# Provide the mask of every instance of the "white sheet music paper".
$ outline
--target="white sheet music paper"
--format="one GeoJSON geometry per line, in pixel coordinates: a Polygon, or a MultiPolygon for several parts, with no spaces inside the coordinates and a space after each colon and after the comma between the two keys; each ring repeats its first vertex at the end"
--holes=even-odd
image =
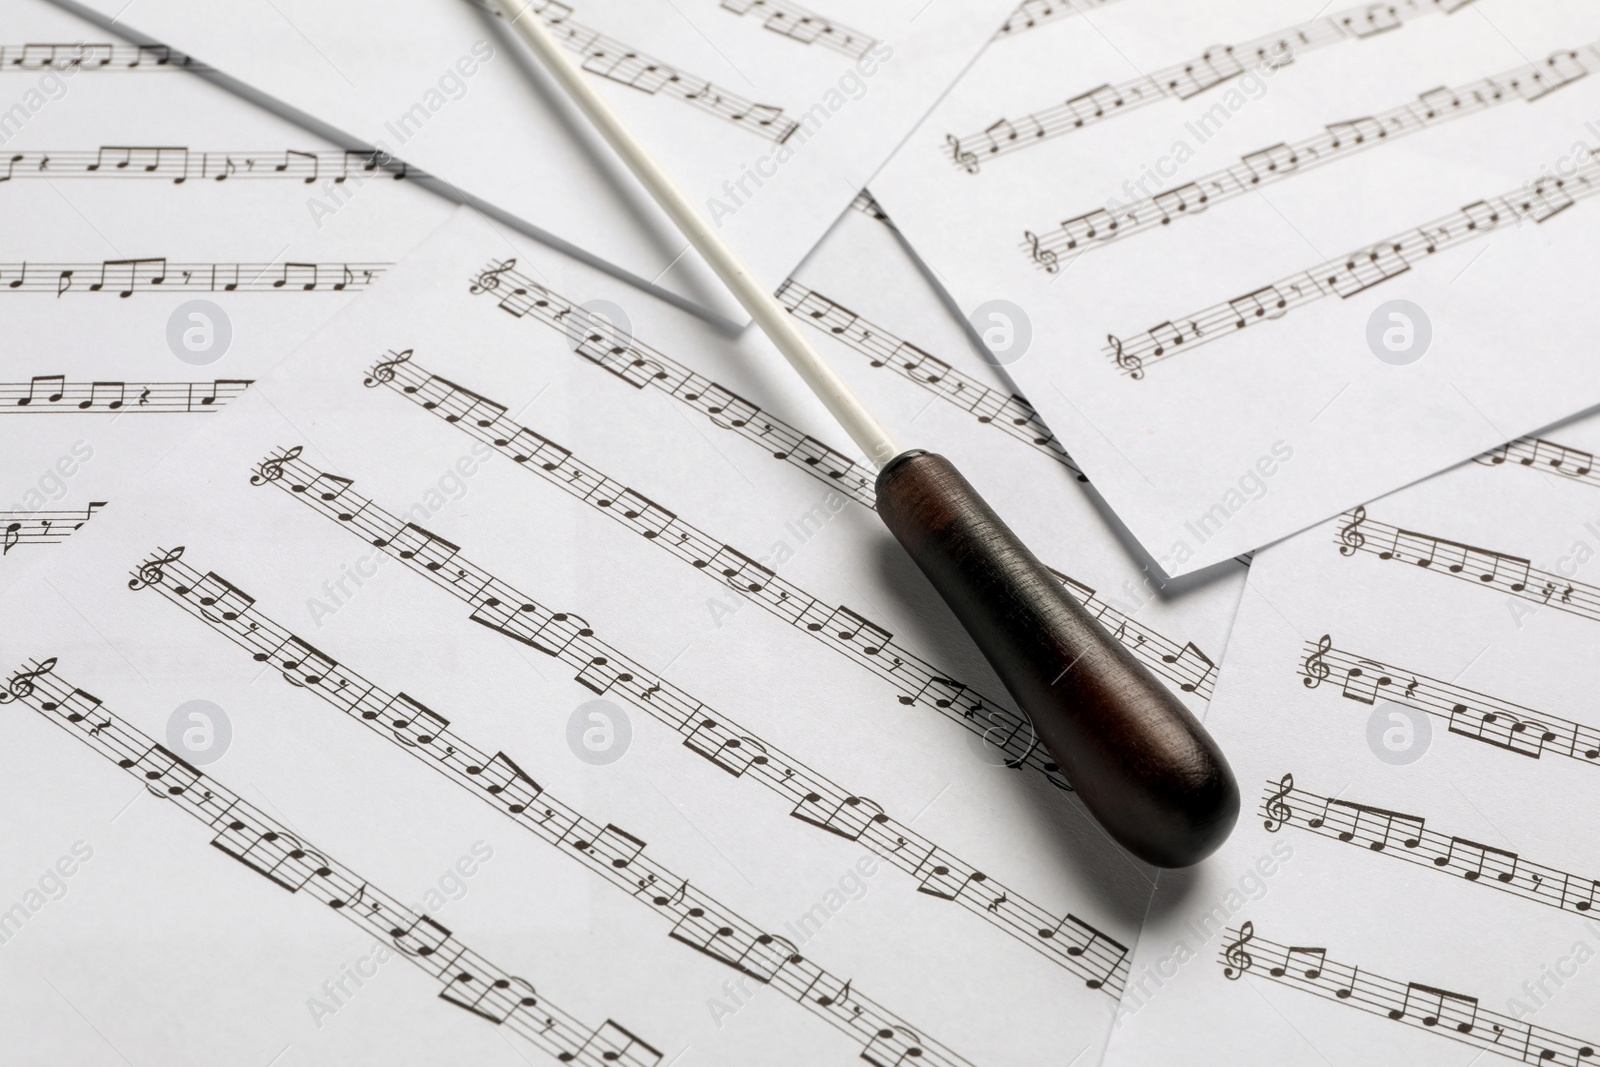
{"type": "Polygon", "coordinates": [[[1594,1055],[1597,928],[1593,919],[1600,853],[1581,827],[1600,759],[1600,726],[1593,709],[1600,599],[1594,561],[1600,541],[1600,482],[1593,473],[1600,423],[1591,417],[1500,448],[1422,484],[1350,511],[1256,555],[1208,724],[1229,754],[1246,798],[1239,828],[1217,856],[1188,876],[1164,877],[1141,938],[1107,1062],[1124,1066],[1183,1062],[1267,1067],[1285,1063],[1585,1063],[1594,1055]]]}
{"type": "MultiPolygon", "coordinates": [[[[601,82],[609,100],[760,275],[775,282],[790,272],[921,116],[962,72],[1012,6],[1012,0],[929,7],[919,0],[815,8],[782,0],[697,0],[643,4],[614,0],[544,1],[534,5],[601,82]]],[[[744,315],[571,106],[536,68],[525,47],[482,6],[460,0],[326,5],[302,1],[229,5],[223,18],[214,5],[183,0],[147,0],[123,16],[120,3],[94,1],[84,6],[191,54],[250,87],[369,147],[380,147],[536,229],[626,271],[635,281],[675,293],[742,322],[744,315]]]]}
{"type": "MultiPolygon", "coordinates": [[[[0,202],[8,222],[0,234],[0,301],[7,327],[0,369],[0,538],[0,583],[67,538],[126,482],[226,405],[451,214],[450,202],[385,173],[190,73],[148,65],[90,70],[98,55],[86,46],[54,57],[32,52],[0,64],[0,202]]],[[[6,23],[5,42],[94,40],[95,28],[41,0],[19,0],[6,23]]]]}
{"type": "MultiPolygon", "coordinates": [[[[14,585],[4,609],[31,619],[25,640],[6,639],[6,691],[17,692],[0,781],[14,810],[40,810],[6,858],[6,884],[24,886],[81,839],[96,852],[61,903],[28,914],[0,982],[51,1049],[97,1047],[70,1004],[127,1055],[180,1064],[292,1053],[314,1063],[385,1051],[489,1063],[540,1062],[539,1046],[547,1000],[591,1030],[609,1019],[642,1042],[641,1065],[687,1053],[713,1063],[1000,1063],[1098,1060],[1153,874],[1115,849],[1080,811],[960,630],[862,502],[864,461],[834,451],[824,413],[755,337],[726,341],[692,317],[548,251],[514,246],[467,211],[76,536],[73,552],[14,585]],[[416,913],[375,937],[349,886],[369,883],[389,908],[421,904],[462,856],[478,875],[449,878],[428,918],[445,929],[420,957],[416,913]],[[147,746],[127,769],[94,747],[133,728],[209,775],[204,786],[147,746]],[[258,848],[247,871],[225,853],[265,819],[302,842],[309,860],[258,848]],[[259,810],[215,850],[203,846],[224,827],[203,790],[230,790],[259,810]],[[526,979],[539,1005],[497,992],[478,1002],[503,1028],[458,1008],[493,973],[526,979]],[[87,936],[120,951],[116,972],[63,963],[87,936]],[[190,799],[211,830],[149,796],[129,772],[190,799]],[[337,985],[377,944],[390,946],[378,980],[337,985]],[[211,763],[222,731],[180,708],[206,699],[228,718],[226,751],[211,763]],[[471,949],[471,982],[425,965],[471,949]],[[174,984],[183,991],[184,1044],[169,1027],[174,984]],[[162,953],[123,951],[159,939],[162,953]]],[[[1118,591],[1139,572],[1079,500],[1080,590],[1096,588],[1101,613],[1201,711],[1238,589],[1237,576],[1176,603],[1118,591]]],[[[1072,477],[1058,460],[825,339],[839,366],[949,440],[974,477],[1072,477]]],[[[836,264],[897,263],[891,232],[855,212],[805,282],[888,325],[917,306],[912,294],[872,291],[836,264]]],[[[1019,527],[1060,529],[1065,513],[1018,517],[1019,527]]],[[[960,333],[944,322],[926,346],[952,345],[960,333]]]]}
{"type": "Polygon", "coordinates": [[[1186,573],[1275,539],[1600,401],[1600,381],[1578,310],[1593,287],[1595,114],[1600,114],[1600,20],[1589,5],[1421,0],[1298,11],[1268,1],[1174,5],[1120,0],[999,38],[872,183],[875,194],[953,298],[1014,359],[1006,368],[1129,527],[1169,573],[1186,573]]]}

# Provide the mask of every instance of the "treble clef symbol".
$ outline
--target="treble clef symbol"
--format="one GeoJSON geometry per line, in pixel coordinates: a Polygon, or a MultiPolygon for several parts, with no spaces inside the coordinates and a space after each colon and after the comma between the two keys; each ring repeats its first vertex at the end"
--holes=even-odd
{"type": "Polygon", "coordinates": [[[1107,340],[1113,351],[1114,360],[1118,368],[1128,373],[1133,380],[1143,379],[1142,360],[1138,355],[1125,352],[1123,342],[1113,335],[1107,334],[1107,340]]]}
{"type": "Polygon", "coordinates": [[[401,352],[395,352],[391,349],[389,354],[395,358],[380,362],[375,366],[370,375],[363,379],[363,385],[370,388],[382,384],[387,384],[395,379],[395,368],[410,361],[413,354],[413,349],[408,349],[401,352]]]}
{"type": "Polygon", "coordinates": [[[1279,782],[1279,789],[1269,797],[1266,806],[1267,817],[1264,823],[1265,830],[1276,833],[1293,816],[1293,809],[1285,802],[1284,797],[1295,789],[1292,773],[1286,773],[1279,782]]]}
{"type": "Polygon", "coordinates": [[[1367,517],[1364,506],[1359,506],[1350,513],[1352,521],[1340,529],[1339,536],[1341,543],[1339,551],[1342,556],[1352,556],[1364,546],[1366,541],[1359,528],[1365,521],[1367,517]]]}
{"type": "Polygon", "coordinates": [[[959,139],[952,135],[947,135],[946,141],[951,150],[953,161],[969,174],[979,174],[979,166],[978,157],[973,153],[962,149],[959,139]]]}
{"type": "Polygon", "coordinates": [[[285,450],[279,455],[270,457],[262,462],[250,479],[250,485],[257,486],[281,479],[285,464],[298,458],[302,452],[302,446],[295,445],[285,450]]]}
{"type": "Polygon", "coordinates": [[[1254,938],[1253,922],[1245,921],[1239,929],[1239,939],[1227,945],[1224,953],[1228,965],[1224,967],[1224,976],[1231,980],[1237,980],[1253,966],[1254,959],[1243,947],[1254,938]]]}
{"type": "Polygon", "coordinates": [[[0,692],[0,703],[8,703],[14,700],[26,698],[34,692],[34,680],[52,672],[57,660],[54,656],[40,663],[34,671],[20,671],[10,679],[7,692],[0,692]]]}
{"type": "Polygon", "coordinates": [[[1031,253],[1033,261],[1042,266],[1048,273],[1057,273],[1059,269],[1058,256],[1053,250],[1041,247],[1041,239],[1035,234],[1030,231],[1024,231],[1024,237],[1031,247],[1031,253]]]}
{"type": "Polygon", "coordinates": [[[495,290],[499,286],[501,275],[513,269],[517,262],[515,258],[511,258],[493,267],[485,269],[474,281],[469,290],[472,295],[495,290]]]}
{"type": "Polygon", "coordinates": [[[184,555],[184,546],[179,546],[167,553],[157,548],[155,556],[140,565],[134,578],[129,581],[128,588],[135,591],[162,583],[165,577],[164,566],[177,562],[184,555]]]}
{"type": "Polygon", "coordinates": [[[1305,674],[1302,685],[1311,689],[1316,688],[1329,677],[1331,671],[1324,658],[1327,652],[1332,648],[1331,635],[1324,634],[1319,641],[1316,651],[1308,655],[1303,666],[1305,674]]]}

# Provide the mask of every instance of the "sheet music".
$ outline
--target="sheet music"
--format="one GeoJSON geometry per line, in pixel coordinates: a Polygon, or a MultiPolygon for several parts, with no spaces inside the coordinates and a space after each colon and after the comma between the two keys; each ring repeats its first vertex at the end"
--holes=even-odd
{"type": "Polygon", "coordinates": [[[1600,421],[1591,416],[1496,449],[1428,481],[1350,511],[1257,554],[1207,722],[1232,759],[1247,799],[1239,829],[1217,857],[1188,878],[1163,879],[1136,951],[1107,1062],[1132,1065],[1170,1061],[1241,1064],[1390,1062],[1583,1063],[1595,1054],[1595,977],[1580,962],[1593,958],[1600,855],[1572,820],[1587,802],[1600,752],[1600,725],[1592,711],[1596,530],[1594,485],[1583,480],[1600,437],[1600,421]]]}
{"type": "Polygon", "coordinates": [[[450,215],[453,205],[412,185],[418,176],[374,166],[371,157],[346,153],[196,77],[187,57],[122,46],[100,48],[93,26],[38,0],[18,2],[6,30],[24,40],[78,42],[71,47],[17,46],[0,59],[0,197],[8,223],[0,237],[0,298],[8,328],[0,368],[0,450],[7,456],[0,488],[0,584],[55,549],[115,497],[120,486],[238,397],[255,379],[358,294],[379,282],[390,264],[450,215]]]}
{"type": "MultiPolygon", "coordinates": [[[[634,128],[761,276],[775,281],[789,274],[915,123],[958,77],[1014,4],[1009,0],[927,9],[923,4],[803,5],[777,0],[706,0],[642,6],[617,0],[541,1],[533,5],[634,128]]],[[[246,7],[218,20],[209,4],[159,0],[122,14],[117,3],[91,1],[82,8],[189,54],[365,150],[377,149],[450,183],[465,196],[620,271],[638,283],[699,304],[737,323],[747,319],[574,110],[558,97],[487,0],[339,8],[301,2],[246,7]]]]}
{"type": "Polygon", "coordinates": [[[1593,77],[1600,22],[1577,5],[1424,0],[1330,8],[1303,22],[1274,4],[1187,5],[1181,12],[1129,0],[1001,36],[872,183],[879,202],[980,334],[991,332],[1018,390],[1167,573],[1184,574],[1276,539],[1596,403],[1600,388],[1566,308],[1583,304],[1596,173],[1590,156],[1600,85],[1593,77]]]}
{"type": "MultiPolygon", "coordinates": [[[[1153,876],[1095,830],[977,653],[888,540],[857,489],[865,469],[756,337],[724,338],[700,321],[546,249],[516,244],[466,209],[291,359],[263,375],[230,406],[7,595],[6,608],[40,620],[3,679],[21,711],[4,724],[51,758],[0,787],[54,795],[44,775],[74,760],[73,791],[86,808],[127,804],[131,769],[177,798],[240,797],[322,860],[257,850],[241,872],[150,799],[130,810],[161,861],[130,855],[129,887],[174,879],[252,910],[269,944],[249,983],[270,1010],[235,1001],[230,966],[175,925],[157,926],[203,983],[188,1011],[243,1020],[200,1038],[213,1057],[275,1041],[317,1060],[349,1047],[470,1050],[476,1062],[518,1062],[507,1020],[565,1050],[609,1025],[633,1037],[639,1063],[669,1062],[687,1047],[710,1062],[1012,1063],[1070,1055],[1099,1059],[1153,876]],[[414,947],[411,921],[340,943],[341,916],[294,897],[344,900],[369,878],[385,909],[411,907],[422,880],[481,841],[494,852],[465,895],[430,914],[433,955],[474,952],[469,981],[413,969],[327,1015],[305,1002],[354,949],[414,947]],[[179,691],[225,706],[233,740],[223,760],[198,764],[163,729],[179,691]],[[126,769],[84,750],[113,735],[139,749],[126,769]],[[539,1004],[518,1006],[512,975],[534,987],[539,1004]],[[74,689],[101,703],[72,719],[74,689]],[[618,762],[585,761],[622,740],[618,762]],[[298,762],[313,732],[317,766],[298,762]],[[1027,1027],[996,1023],[1020,1008],[1027,1027]]],[[[1158,594],[1061,459],[866,357],[872,339],[819,327],[822,346],[891,418],[925,429],[1000,501],[1047,476],[1081,494],[1017,518],[1078,542],[1068,583],[1203,712],[1243,574],[1201,585],[1179,601],[1158,594]]],[[[891,229],[865,210],[850,212],[793,284],[831,296],[982,386],[984,372],[926,289],[882,282],[907,266],[891,229]]],[[[79,920],[31,923],[15,941],[26,998],[49,997],[61,938],[134,936],[110,900],[79,920]]],[[[56,984],[138,1055],[186,1056],[137,1020],[143,999],[106,1000],[107,986],[81,973],[56,984]]],[[[126,980],[160,983],[171,957],[139,961],[126,980]]],[[[47,854],[64,822],[50,817],[26,833],[47,854]]]]}

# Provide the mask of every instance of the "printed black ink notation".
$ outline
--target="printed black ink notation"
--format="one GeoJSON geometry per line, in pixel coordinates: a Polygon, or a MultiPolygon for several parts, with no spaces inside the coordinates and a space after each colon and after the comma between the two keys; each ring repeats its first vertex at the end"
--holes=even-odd
{"type": "Polygon", "coordinates": [[[721,0],[720,9],[742,16],[753,11],[759,16],[765,16],[761,26],[767,30],[808,45],[817,44],[857,58],[864,56],[878,42],[869,35],[848,28],[787,0],[721,0]]]}
{"type": "Polygon", "coordinates": [[[1600,729],[1542,713],[1517,704],[1334,647],[1330,634],[1307,644],[1299,667],[1304,687],[1317,690],[1329,682],[1327,690],[1369,707],[1381,699],[1428,714],[1446,724],[1448,733],[1491,746],[1506,753],[1534,759],[1550,755],[1574,759],[1589,765],[1600,766],[1600,729]]]}
{"type": "Polygon", "coordinates": [[[875,505],[874,476],[866,467],[766,413],[751,402],[632,337],[619,335],[606,323],[591,316],[578,304],[550,291],[517,270],[515,258],[490,265],[472,279],[471,293],[499,296],[498,307],[517,318],[529,318],[555,330],[574,344],[576,353],[637,389],[656,389],[710,419],[718,428],[730,430],[768,451],[775,458],[801,468],[847,496],[870,507],[875,505]]]}
{"type": "MultiPolygon", "coordinates": [[[[940,866],[963,885],[1009,895],[1012,906],[997,912],[987,911],[988,892],[964,891],[954,894],[953,901],[1097,988],[1119,996],[1126,970],[1126,949],[1070,914],[1065,920],[1013,892],[918,834],[860,794],[842,788],[604,642],[581,616],[552,610],[462,557],[458,547],[381,509],[353,492],[350,482],[323,474],[301,460],[298,447],[281,451],[259,465],[252,484],[271,485],[406,564],[408,568],[471,607],[470,620],[575,668],[577,681],[596,694],[622,699],[683,737],[685,747],[729,774],[775,793],[801,821],[857,842],[922,883],[940,866]],[[1042,935],[1063,928],[1069,933],[1042,935]]],[[[175,561],[162,557],[143,564],[136,580],[159,585],[175,561]]]]}
{"type": "Polygon", "coordinates": [[[1590,452],[1532,436],[1519,438],[1475,457],[1475,462],[1492,468],[1507,465],[1553,474],[1595,487],[1600,487],[1600,473],[1596,472],[1595,456],[1590,452]]]}
{"type": "MultiPolygon", "coordinates": [[[[578,306],[515,271],[515,259],[487,267],[473,281],[471,292],[501,294],[500,308],[519,318],[531,315],[576,343],[577,353],[638,389],[653,388],[708,417],[714,426],[734,432],[868,508],[875,508],[874,476],[868,468],[763,412],[759,407],[634,338],[616,336],[606,324],[593,320],[578,306]]],[[[1154,633],[1100,599],[1093,589],[1057,571],[1053,571],[1085,608],[1159,674],[1173,681],[1184,691],[1209,699],[1213,681],[1212,661],[1190,643],[1181,644],[1154,633]]]]}
{"type": "Polygon", "coordinates": [[[0,512],[0,557],[9,554],[12,548],[61,543],[93,517],[97,510],[105,506],[105,502],[93,502],[82,510],[0,512]]]}
{"type": "MultiPolygon", "coordinates": [[[[799,631],[828,646],[897,687],[902,705],[923,704],[976,732],[992,736],[995,727],[981,728],[979,720],[1005,719],[1013,726],[1007,744],[1016,743],[1013,766],[1034,765],[1050,774],[1058,769],[1044,755],[1032,751],[1032,735],[1020,713],[945,676],[949,674],[899,645],[891,633],[847,607],[827,605],[738,550],[701,531],[658,502],[610,478],[552,440],[507,418],[505,406],[431,373],[411,360],[409,351],[380,361],[365,380],[370,388],[382,384],[460,430],[502,452],[525,469],[642,536],[651,543],[756,602],[799,631]]],[[[1191,644],[1181,647],[1144,629],[1129,637],[1124,617],[1115,636],[1186,692],[1204,692],[1214,673],[1214,663],[1191,644]]],[[[1093,592],[1062,581],[1081,601],[1093,600],[1093,592]]]]}
{"type": "Polygon", "coordinates": [[[1324,132],[1293,143],[1281,143],[1244,155],[1240,163],[1111,211],[1101,208],[1062,221],[1057,228],[1043,228],[1039,236],[1028,230],[1018,246],[1042,270],[1054,274],[1073,259],[1120,240],[1178,222],[1273,183],[1454,120],[1515,101],[1536,102],[1600,68],[1600,44],[1587,44],[1576,50],[1561,50],[1542,61],[1526,65],[1455,88],[1438,88],[1421,94],[1416,100],[1376,114],[1329,124],[1324,132]]]}
{"type": "Polygon", "coordinates": [[[863,189],[850,204],[850,208],[886,224],[893,228],[892,223],[888,216],[867,190],[863,189]]]}
{"type": "Polygon", "coordinates": [[[287,892],[307,896],[396,950],[397,954],[442,984],[439,998],[516,1034],[560,1062],[599,1066],[656,1067],[663,1055],[610,1019],[596,1028],[555,1005],[528,980],[506,972],[463,944],[446,928],[370,883],[104,708],[102,701],[55,675],[55,657],[17,671],[0,694],[0,704],[16,701],[30,708],[139,780],[151,795],[169,803],[216,832],[211,845],[287,892]]]}
{"type": "Polygon", "coordinates": [[[165,46],[75,42],[71,43],[37,43],[17,45],[0,45],[0,72],[33,71],[52,69],[58,71],[153,72],[186,70],[200,72],[212,69],[165,46]]]}
{"type": "Polygon", "coordinates": [[[1408,563],[1424,571],[1461,580],[1584,619],[1600,622],[1600,588],[1569,580],[1560,574],[1535,569],[1528,559],[1444,539],[1370,520],[1364,506],[1345,513],[1337,523],[1339,552],[1348,558],[1360,553],[1376,555],[1380,560],[1408,563]]]}
{"type": "Polygon", "coordinates": [[[1318,794],[1295,785],[1292,774],[1268,783],[1260,810],[1267,830],[1276,834],[1286,827],[1298,828],[1394,859],[1416,864],[1446,875],[1556,909],[1585,915],[1595,909],[1600,880],[1563,871],[1523,859],[1518,853],[1492,845],[1427,829],[1426,818],[1318,794]]]}
{"type": "MultiPolygon", "coordinates": [[[[253,599],[214,573],[203,574],[180,560],[163,563],[161,581],[154,585],[165,599],[220,631],[259,663],[279,672],[289,684],[308,691],[504,815],[548,845],[659,914],[670,924],[668,936],[781,992],[841,1030],[865,1042],[880,1031],[905,1022],[856,992],[848,1005],[819,1005],[810,991],[837,985],[837,980],[784,939],[766,933],[678,873],[649,858],[645,841],[612,824],[600,824],[551,794],[504,752],[487,753],[453,731],[449,721],[407,694],[386,691],[320,651],[258,610],[253,599]],[[231,603],[232,610],[218,612],[221,602],[231,603]],[[668,887],[682,884],[682,892],[670,893],[668,887]]],[[[958,1064],[967,1062],[926,1042],[921,1049],[930,1062],[958,1064]]],[[[136,582],[145,568],[135,569],[136,582]]]]}
{"type": "Polygon", "coordinates": [[[0,263],[0,293],[49,292],[59,297],[69,293],[104,293],[126,298],[138,293],[167,292],[285,292],[365,290],[388,268],[389,264],[357,263],[182,264],[169,262],[164,258],[109,260],[93,264],[47,263],[0,263]]]}
{"type": "Polygon", "coordinates": [[[1071,471],[1081,483],[1088,481],[1029,403],[1021,397],[1005,395],[869,321],[835,301],[790,278],[774,294],[782,305],[799,319],[832,336],[851,349],[867,357],[872,367],[887,369],[954,406],[975,416],[980,423],[992,426],[1050,456],[1071,471]]]}
{"type": "Polygon", "coordinates": [[[1325,947],[1279,945],[1257,936],[1251,921],[1225,932],[1225,942],[1217,957],[1226,977],[1237,980],[1247,974],[1271,981],[1485,1051],[1529,1064],[1558,1063],[1576,1066],[1594,1056],[1596,1045],[1481,1007],[1479,998],[1436,986],[1387,978],[1351,965],[1328,960],[1325,947]]]}
{"type": "Polygon", "coordinates": [[[217,411],[244,392],[253,383],[248,380],[216,380],[208,382],[128,382],[116,381],[70,382],[62,375],[34,376],[28,383],[0,383],[0,415],[139,413],[143,414],[206,413],[217,411]]]}
{"type": "Polygon", "coordinates": [[[397,180],[429,177],[399,161],[386,162],[383,153],[356,151],[307,152],[283,149],[260,151],[197,151],[183,146],[107,146],[92,150],[40,150],[0,153],[0,183],[22,179],[159,179],[182,185],[190,182],[268,179],[299,181],[306,185],[325,180],[337,184],[379,177],[397,180]]]}
{"type": "Polygon", "coordinates": [[[547,437],[507,419],[503,405],[432,374],[403,353],[380,362],[365,380],[370,388],[381,384],[471,436],[492,446],[526,470],[643,537],[650,543],[769,611],[798,632],[826,646],[894,686],[902,705],[924,704],[971,731],[994,735],[988,714],[990,708],[1012,726],[1004,743],[997,746],[1018,766],[1029,763],[1048,773],[1058,773],[1056,766],[1032,751],[1032,733],[1019,713],[951,678],[943,670],[902,647],[889,631],[848,606],[829,606],[741,551],[700,530],[658,502],[614,480],[547,437]]]}
{"type": "MultiPolygon", "coordinates": [[[[768,140],[782,144],[800,128],[799,123],[784,116],[780,107],[758,104],[685,73],[630,46],[570,20],[573,8],[556,0],[533,0],[526,6],[538,15],[564,47],[580,56],[582,70],[652,96],[658,93],[681,101],[768,140]]],[[[471,1],[496,17],[504,17],[498,6],[485,0],[471,1]]]]}
{"type": "Polygon", "coordinates": [[[1244,329],[1280,320],[1292,311],[1333,295],[1345,300],[1402,275],[1445,249],[1455,248],[1499,230],[1529,222],[1543,224],[1600,191],[1600,158],[1598,154],[1567,179],[1540,178],[1504,195],[1466,205],[1458,211],[1215,306],[1161,324],[1123,339],[1111,334],[1102,353],[1130,378],[1140,379],[1150,365],[1221,339],[1232,338],[1244,329]]]}
{"type": "Polygon", "coordinates": [[[1213,46],[1197,57],[1115,85],[1103,84],[1016,120],[1000,119],[974,134],[946,136],[945,143],[953,165],[971,174],[979,174],[982,163],[1164,100],[1187,100],[1241,77],[1252,67],[1283,68],[1308,51],[1349,40],[1362,40],[1400,28],[1408,21],[1438,12],[1453,13],[1473,0],[1394,0],[1390,2],[1368,3],[1241,44],[1213,46]]]}
{"type": "Polygon", "coordinates": [[[994,40],[1013,37],[1051,21],[1076,15],[1081,12],[1102,6],[1114,0],[1022,0],[1021,4],[1007,19],[995,36],[994,40]]]}

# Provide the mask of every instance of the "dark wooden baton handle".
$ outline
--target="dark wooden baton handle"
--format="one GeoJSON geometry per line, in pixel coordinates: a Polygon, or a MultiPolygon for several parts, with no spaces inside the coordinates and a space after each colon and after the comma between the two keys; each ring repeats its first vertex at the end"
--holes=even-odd
{"type": "Polygon", "coordinates": [[[879,514],[979,646],[1087,807],[1118,842],[1139,858],[1161,867],[1188,867],[1213,852],[1231,832],[1241,807],[1237,783],[1218,746],[1178,698],[1115,640],[1011,531],[948,460],[936,454],[914,450],[896,457],[879,474],[876,485],[879,514]]]}

